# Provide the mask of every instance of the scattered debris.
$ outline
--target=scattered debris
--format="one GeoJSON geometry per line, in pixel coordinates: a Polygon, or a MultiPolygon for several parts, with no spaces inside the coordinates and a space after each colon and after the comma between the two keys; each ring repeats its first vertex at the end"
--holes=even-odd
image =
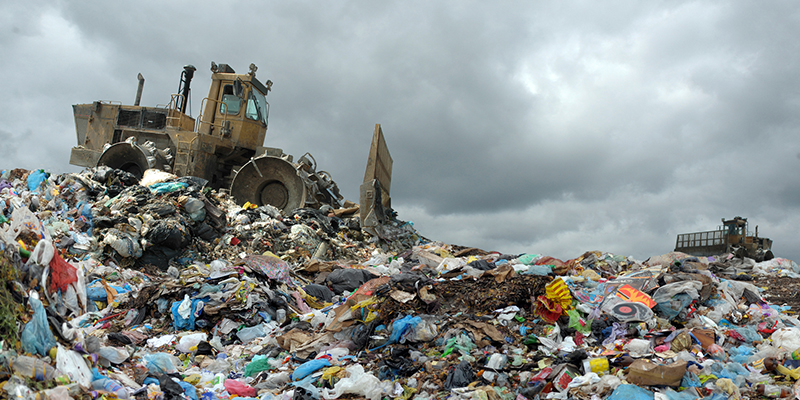
{"type": "Polygon", "coordinates": [[[159,176],[140,181],[119,170],[98,167],[76,174],[51,175],[43,171],[5,170],[0,177],[0,321],[0,385],[8,398],[189,399],[204,400],[239,398],[280,399],[390,398],[407,399],[449,398],[511,400],[556,398],[665,399],[785,397],[800,395],[800,322],[795,316],[800,266],[781,257],[760,262],[731,253],[699,258],[675,251],[643,261],[593,250],[568,261],[536,254],[510,255],[428,241],[411,224],[392,218],[380,222],[387,231],[362,230],[357,216],[306,208],[286,212],[270,205],[242,206],[191,177],[159,176]]]}

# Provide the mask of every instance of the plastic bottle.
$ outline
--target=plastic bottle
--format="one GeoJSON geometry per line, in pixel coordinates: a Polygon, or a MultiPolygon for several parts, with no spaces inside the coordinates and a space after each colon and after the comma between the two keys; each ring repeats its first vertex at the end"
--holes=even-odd
{"type": "Polygon", "coordinates": [[[129,395],[128,391],[117,382],[111,379],[103,377],[99,379],[92,381],[92,390],[101,390],[105,391],[109,393],[113,393],[120,399],[126,400],[129,399],[129,395]]]}
{"type": "Polygon", "coordinates": [[[283,309],[278,309],[276,312],[276,318],[277,322],[281,325],[286,321],[286,311],[283,309]]]}
{"type": "Polygon", "coordinates": [[[19,356],[9,363],[14,372],[22,376],[35,379],[39,381],[47,381],[52,380],[55,376],[55,369],[50,365],[36,358],[25,356],[19,356]]]}

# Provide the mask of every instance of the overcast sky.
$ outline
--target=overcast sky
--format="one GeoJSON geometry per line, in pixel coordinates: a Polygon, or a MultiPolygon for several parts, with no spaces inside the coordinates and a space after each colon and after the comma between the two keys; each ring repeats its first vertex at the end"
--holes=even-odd
{"type": "Polygon", "coordinates": [[[192,114],[197,117],[202,99],[207,95],[211,62],[226,63],[242,74],[254,62],[261,81],[272,80],[270,123],[265,146],[279,147],[297,157],[309,151],[338,184],[346,198],[357,201],[374,124],[381,123],[394,163],[391,192],[394,209],[429,239],[507,253],[540,253],[568,260],[592,249],[644,259],[673,250],[677,233],[715,229],[724,217],[745,216],[760,235],[773,238],[775,255],[800,261],[800,141],[800,4],[795,1],[745,2],[696,1],[580,2],[353,1],[280,2],[266,1],[141,1],[131,2],[89,1],[0,1],[0,68],[5,96],[0,97],[0,168],[43,168],[53,173],[80,171],[67,163],[76,140],[71,105],[105,99],[133,104],[139,72],[146,78],[142,106],[166,104],[177,89],[183,65],[197,66],[192,93],[192,114]]]}

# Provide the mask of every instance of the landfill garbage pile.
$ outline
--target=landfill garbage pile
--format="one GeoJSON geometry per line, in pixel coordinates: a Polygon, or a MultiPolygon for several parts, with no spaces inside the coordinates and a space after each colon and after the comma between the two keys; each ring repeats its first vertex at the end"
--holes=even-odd
{"type": "MultiPolygon", "coordinates": [[[[50,175],[44,171],[4,170],[0,180],[0,386],[4,397],[19,399],[231,399],[457,399],[505,400],[546,399],[664,399],[783,398],[800,394],[800,324],[790,304],[772,304],[770,294],[757,284],[766,280],[797,283],[800,267],[790,260],[778,258],[760,263],[727,255],[699,258],[673,252],[642,261],[593,250],[566,261],[540,254],[505,254],[429,241],[415,231],[412,225],[395,219],[386,229],[390,240],[368,236],[346,211],[300,209],[286,216],[273,207],[238,206],[223,194],[205,189],[202,180],[149,171],[141,181],[120,170],[90,169],[78,174],[50,175]]],[[[773,298],[791,300],[795,293],[785,294],[773,298]]]]}

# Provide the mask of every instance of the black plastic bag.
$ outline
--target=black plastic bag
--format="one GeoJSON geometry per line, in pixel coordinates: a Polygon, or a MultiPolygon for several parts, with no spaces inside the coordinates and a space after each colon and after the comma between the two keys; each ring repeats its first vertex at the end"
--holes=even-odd
{"type": "Polygon", "coordinates": [[[485,260],[476,260],[471,262],[467,265],[473,268],[484,271],[487,271],[495,268],[495,265],[485,260]]]}
{"type": "Polygon", "coordinates": [[[167,247],[174,250],[179,250],[189,245],[192,238],[190,232],[184,224],[175,219],[167,219],[156,222],[147,233],[146,238],[153,244],[167,247]]]}
{"type": "Polygon", "coordinates": [[[341,294],[346,291],[352,291],[357,289],[364,283],[378,277],[376,276],[366,271],[367,270],[346,268],[332,271],[326,278],[325,283],[329,285],[335,294],[341,294]]]}
{"type": "Polygon", "coordinates": [[[136,262],[137,267],[140,268],[149,265],[155,266],[160,269],[166,271],[169,267],[170,261],[182,253],[178,250],[174,250],[164,246],[154,246],[147,249],[143,254],[136,262]]]}
{"type": "Polygon", "coordinates": [[[314,284],[310,284],[304,287],[304,289],[308,294],[314,297],[319,300],[326,302],[331,302],[334,294],[328,287],[322,285],[314,284]]]}
{"type": "Polygon", "coordinates": [[[162,374],[157,377],[161,391],[163,391],[165,400],[181,400],[183,399],[182,395],[184,392],[183,388],[177,383],[168,375],[162,374]]]}
{"type": "Polygon", "coordinates": [[[449,390],[454,388],[465,387],[467,386],[476,379],[476,375],[468,361],[463,360],[451,371],[450,371],[446,379],[445,388],[449,390]]]}

